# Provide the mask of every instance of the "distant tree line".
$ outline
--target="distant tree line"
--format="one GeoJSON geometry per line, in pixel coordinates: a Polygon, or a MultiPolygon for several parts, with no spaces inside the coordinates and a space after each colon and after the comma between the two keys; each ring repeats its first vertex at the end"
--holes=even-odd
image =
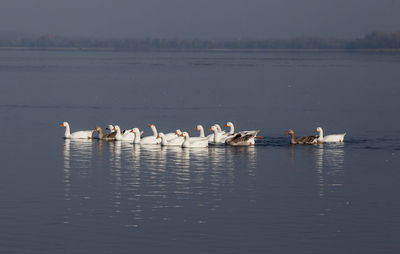
{"type": "Polygon", "coordinates": [[[82,48],[97,49],[111,49],[124,50],[147,49],[400,49],[400,31],[398,32],[372,32],[359,39],[349,40],[330,38],[308,37],[301,37],[289,39],[273,39],[257,40],[241,39],[229,40],[167,39],[149,38],[139,39],[127,38],[123,39],[119,38],[110,39],[100,38],[74,38],[49,35],[35,36],[31,35],[27,36],[16,34],[5,36],[0,36],[0,47],[23,47],[43,49],[48,48],[71,48],[78,49],[82,48]]]}

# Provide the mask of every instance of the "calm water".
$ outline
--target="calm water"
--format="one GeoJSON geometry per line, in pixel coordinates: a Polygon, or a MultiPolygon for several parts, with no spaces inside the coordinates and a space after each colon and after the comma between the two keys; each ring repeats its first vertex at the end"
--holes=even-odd
{"type": "Polygon", "coordinates": [[[0,51],[0,129],[2,136],[0,143],[0,253],[400,253],[400,121],[398,116],[400,108],[400,54],[300,52],[58,52],[36,51],[0,51]],[[179,128],[195,135],[194,127],[199,123],[207,127],[214,123],[234,122],[238,130],[260,129],[263,137],[255,147],[212,147],[205,149],[189,149],[134,146],[123,142],[71,141],[62,139],[64,131],[58,124],[69,120],[72,130],[90,129],[116,122],[123,128],[138,127],[150,134],[147,123],[154,123],[160,131],[168,132],[179,128]],[[299,135],[307,135],[321,125],[327,134],[347,132],[344,144],[305,146],[290,146],[284,132],[291,127],[299,135]]]}

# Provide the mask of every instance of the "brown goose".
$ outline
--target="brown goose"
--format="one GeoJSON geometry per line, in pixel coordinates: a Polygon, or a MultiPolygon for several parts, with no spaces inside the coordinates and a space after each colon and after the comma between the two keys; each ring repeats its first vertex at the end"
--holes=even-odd
{"type": "Polygon", "coordinates": [[[284,134],[290,135],[291,137],[290,144],[309,144],[307,145],[313,144],[317,144],[318,142],[318,136],[303,136],[299,138],[296,139],[295,136],[294,131],[290,129],[284,134]]]}
{"type": "Polygon", "coordinates": [[[98,139],[103,140],[115,140],[115,137],[117,133],[116,132],[112,132],[107,134],[104,134],[102,128],[98,126],[92,131],[100,133],[99,134],[98,137],[98,139]]]}

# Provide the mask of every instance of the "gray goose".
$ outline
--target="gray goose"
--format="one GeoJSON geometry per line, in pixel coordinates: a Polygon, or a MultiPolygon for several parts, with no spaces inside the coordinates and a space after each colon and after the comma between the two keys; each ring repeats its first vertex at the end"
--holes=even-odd
{"type": "Polygon", "coordinates": [[[290,129],[284,134],[290,135],[291,137],[290,144],[309,144],[307,145],[313,144],[317,144],[318,142],[318,137],[320,136],[303,136],[299,138],[296,139],[295,136],[294,131],[290,129]]]}
{"type": "Polygon", "coordinates": [[[100,133],[99,134],[98,137],[98,139],[103,140],[115,140],[115,137],[117,133],[116,132],[112,132],[107,134],[104,134],[102,128],[98,126],[92,131],[100,133]]]}
{"type": "Polygon", "coordinates": [[[229,138],[224,142],[227,144],[233,146],[245,146],[254,145],[254,140],[259,131],[259,130],[255,131],[245,131],[234,134],[234,136],[229,138]]]}

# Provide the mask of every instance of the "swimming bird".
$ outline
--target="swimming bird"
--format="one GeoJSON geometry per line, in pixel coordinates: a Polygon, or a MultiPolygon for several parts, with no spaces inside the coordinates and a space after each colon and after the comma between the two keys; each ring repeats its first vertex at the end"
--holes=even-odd
{"type": "Polygon", "coordinates": [[[234,136],[232,135],[234,134],[224,133],[226,132],[221,132],[219,131],[217,126],[215,125],[214,125],[210,127],[209,130],[214,132],[214,139],[209,143],[216,144],[224,144],[227,138],[234,136]]]}
{"type": "Polygon", "coordinates": [[[235,142],[233,138],[230,142],[233,144],[236,143],[237,142],[241,143],[245,140],[251,144],[251,145],[255,144],[255,140],[256,138],[260,138],[262,137],[257,137],[259,130],[243,131],[241,131],[237,133],[235,133],[235,129],[233,124],[232,122],[228,122],[223,126],[226,127],[230,127],[229,135],[235,135],[236,137],[236,142],[235,142]],[[236,135],[239,134],[241,135],[236,135]]]}
{"type": "Polygon", "coordinates": [[[161,138],[161,145],[164,146],[182,146],[183,142],[184,142],[184,138],[179,136],[177,136],[175,137],[177,138],[168,140],[165,134],[161,132],[159,132],[157,138],[161,138]]]}
{"type": "MultiPolygon", "coordinates": [[[[205,137],[204,129],[202,125],[197,125],[194,129],[200,132],[199,137],[201,137],[201,138],[205,137]]],[[[214,138],[214,134],[212,134],[214,133],[210,134],[207,136],[208,140],[208,141],[212,142],[214,138]]]]}
{"type": "Polygon", "coordinates": [[[64,122],[59,126],[65,127],[65,131],[64,138],[67,139],[91,139],[92,137],[93,130],[88,130],[78,131],[71,133],[70,131],[70,127],[68,122],[64,122]]]}
{"type": "Polygon", "coordinates": [[[103,140],[115,140],[115,137],[117,133],[115,131],[110,133],[104,134],[102,128],[99,126],[98,126],[92,131],[100,133],[98,135],[98,139],[103,140]]]}
{"type": "Polygon", "coordinates": [[[290,129],[284,134],[290,135],[291,137],[290,144],[317,144],[318,140],[318,136],[303,136],[299,138],[296,139],[295,136],[294,131],[290,129]]]}
{"type": "Polygon", "coordinates": [[[245,146],[254,145],[255,143],[255,138],[259,131],[243,131],[232,135],[235,135],[231,137],[230,137],[227,139],[226,139],[225,143],[232,146],[245,146]]]}
{"type": "Polygon", "coordinates": [[[324,143],[327,142],[343,142],[344,138],[344,137],[346,134],[347,133],[339,134],[333,134],[325,136],[323,134],[323,129],[321,127],[317,127],[314,131],[319,133],[318,142],[324,143]]]}
{"type": "Polygon", "coordinates": [[[152,124],[148,124],[148,126],[152,129],[153,133],[153,135],[151,136],[141,137],[140,132],[138,128],[134,128],[130,131],[135,133],[135,137],[134,142],[135,144],[148,145],[156,145],[161,143],[161,139],[157,138],[158,134],[156,127],[152,124]]]}
{"type": "Polygon", "coordinates": [[[208,147],[208,140],[207,138],[195,139],[191,139],[188,133],[186,132],[184,132],[179,135],[185,138],[185,139],[182,145],[182,147],[187,148],[192,148],[196,147],[197,148],[204,147],[208,147]]]}

